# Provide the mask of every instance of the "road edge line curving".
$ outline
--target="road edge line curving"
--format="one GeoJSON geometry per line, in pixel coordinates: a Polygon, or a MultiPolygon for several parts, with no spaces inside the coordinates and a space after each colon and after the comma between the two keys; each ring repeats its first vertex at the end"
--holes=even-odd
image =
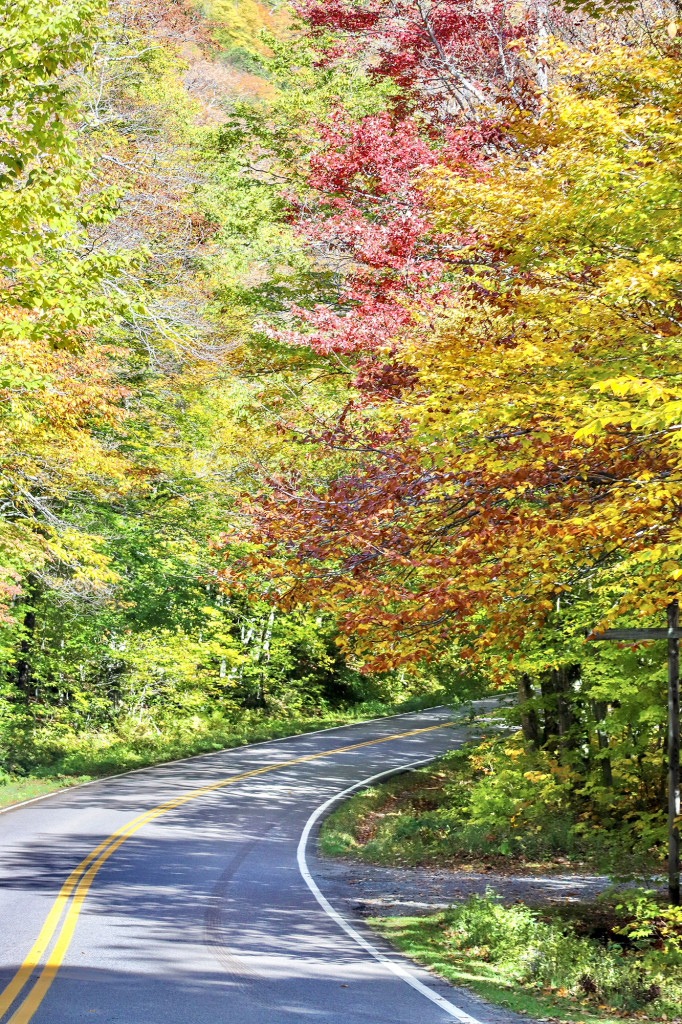
{"type": "Polygon", "coordinates": [[[363,949],[398,977],[462,1024],[484,1024],[480,1021],[462,1010],[423,983],[398,961],[384,954],[355,929],[351,923],[330,904],[317,885],[308,867],[306,856],[307,845],[313,828],[323,815],[335,805],[357,791],[366,788],[374,783],[433,762],[437,758],[431,757],[379,773],[365,779],[328,799],[311,814],[306,823],[298,845],[297,858],[300,873],[319,905],[332,920],[363,949]]]}

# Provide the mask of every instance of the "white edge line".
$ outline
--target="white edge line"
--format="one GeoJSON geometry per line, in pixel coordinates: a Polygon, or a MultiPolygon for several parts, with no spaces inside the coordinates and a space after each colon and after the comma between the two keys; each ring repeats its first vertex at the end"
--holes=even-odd
{"type": "Polygon", "coordinates": [[[308,887],[319,904],[332,920],[369,954],[402,980],[463,1024],[483,1024],[453,1004],[424,984],[399,962],[387,956],[374,946],[362,935],[332,906],[319,889],[309,870],[306,858],[306,850],[311,831],[316,823],[332,805],[342,800],[357,790],[362,789],[377,781],[416,767],[424,766],[436,758],[428,758],[391,769],[369,777],[334,795],[315,810],[308,819],[300,839],[297,851],[297,859],[300,872],[308,887]]]}
{"type": "Polygon", "coordinates": [[[302,736],[309,736],[395,718],[422,714],[428,711],[449,707],[449,705],[438,705],[427,708],[385,716],[380,716],[370,719],[361,719],[335,726],[277,737],[251,743],[245,743],[212,751],[207,751],[199,754],[144,766],[134,769],[90,780],[86,782],[60,788],[30,799],[12,804],[0,809],[0,816],[34,803],[85,787],[101,784],[126,776],[212,756],[222,753],[244,750],[246,748],[296,739],[302,736]]]}

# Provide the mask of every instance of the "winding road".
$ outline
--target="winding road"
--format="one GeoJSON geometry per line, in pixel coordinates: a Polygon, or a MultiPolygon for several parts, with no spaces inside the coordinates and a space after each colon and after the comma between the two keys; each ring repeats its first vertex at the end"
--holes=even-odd
{"type": "Polygon", "coordinates": [[[337,798],[377,776],[434,757],[462,743],[472,732],[445,708],[435,709],[213,753],[104,780],[10,809],[0,816],[0,1023],[16,1024],[320,1024],[502,1024],[515,1018],[451,987],[393,953],[359,921],[346,920],[315,881],[314,840],[318,821],[337,798]]]}

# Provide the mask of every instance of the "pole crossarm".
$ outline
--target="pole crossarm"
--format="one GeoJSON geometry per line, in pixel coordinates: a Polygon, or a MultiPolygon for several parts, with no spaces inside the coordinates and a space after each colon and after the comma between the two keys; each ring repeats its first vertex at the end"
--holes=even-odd
{"type": "Polygon", "coordinates": [[[602,632],[589,634],[586,638],[590,642],[605,640],[653,640],[682,639],[682,628],[654,628],[644,627],[642,628],[616,628],[608,629],[602,632]]]}

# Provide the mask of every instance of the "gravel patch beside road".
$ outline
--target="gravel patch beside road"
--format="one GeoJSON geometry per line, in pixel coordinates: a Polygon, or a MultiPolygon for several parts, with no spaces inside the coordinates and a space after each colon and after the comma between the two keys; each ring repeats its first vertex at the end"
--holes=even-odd
{"type": "Polygon", "coordinates": [[[488,887],[498,893],[506,905],[522,901],[530,905],[539,906],[559,903],[592,900],[612,884],[607,876],[565,874],[528,877],[509,877],[489,872],[480,873],[442,869],[384,867],[336,860],[317,859],[314,871],[316,876],[324,881],[325,892],[331,891],[350,914],[361,916],[405,916],[418,915],[445,908],[453,903],[465,900],[472,894],[484,895],[488,887]]]}

